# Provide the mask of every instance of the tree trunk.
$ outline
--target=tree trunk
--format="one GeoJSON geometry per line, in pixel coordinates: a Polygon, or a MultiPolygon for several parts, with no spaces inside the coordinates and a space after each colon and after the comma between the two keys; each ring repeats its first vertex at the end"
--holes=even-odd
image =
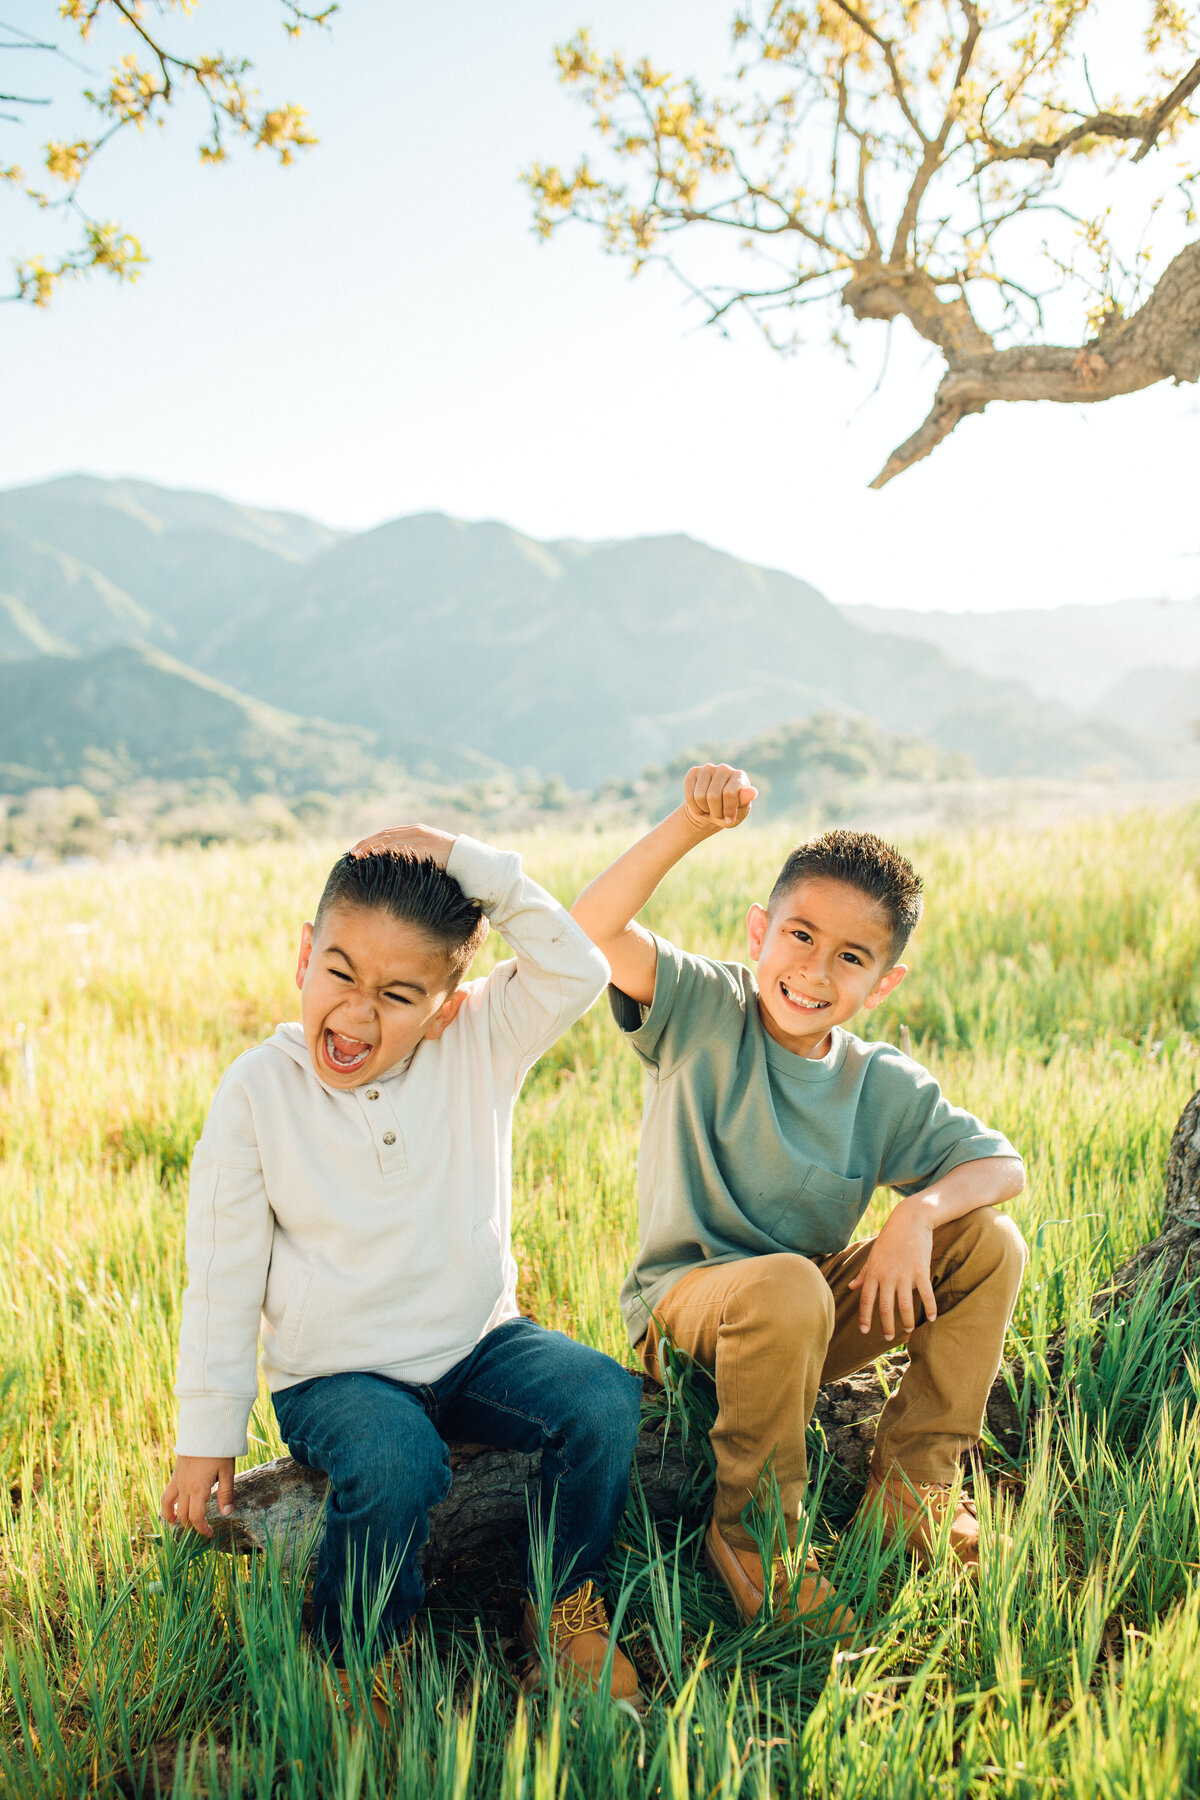
{"type": "MultiPolygon", "coordinates": [[[[451,1446],[452,1485],[448,1497],[430,1512],[431,1534],[420,1556],[426,1580],[432,1580],[459,1557],[484,1551],[498,1539],[522,1532],[526,1525],[526,1493],[537,1474],[538,1457],[477,1446],[451,1446]]],[[[1167,1162],[1162,1233],[1126,1261],[1093,1300],[1092,1313],[1099,1327],[1112,1308],[1150,1285],[1166,1294],[1183,1275],[1192,1282],[1200,1276],[1200,1089],[1187,1104],[1174,1133],[1167,1162]]],[[[263,1549],[269,1540],[283,1561],[310,1554],[321,1532],[326,1478],[284,1457],[236,1476],[234,1514],[223,1519],[211,1502],[208,1515],[218,1547],[236,1552],[263,1549]]],[[[850,1486],[863,1484],[878,1414],[885,1398],[874,1366],[821,1389],[814,1412],[833,1463],[850,1486]]],[[[675,1432],[667,1432],[660,1417],[643,1425],[633,1472],[656,1519],[676,1519],[696,1466],[675,1432]]],[[[989,1429],[1009,1450],[1018,1450],[1025,1431],[1003,1369],[992,1387],[987,1413],[989,1429]]],[[[1047,1360],[1053,1385],[1062,1367],[1064,1334],[1059,1332],[1047,1347],[1047,1360]]],[[[905,1366],[901,1350],[887,1363],[889,1388],[905,1366]]]]}

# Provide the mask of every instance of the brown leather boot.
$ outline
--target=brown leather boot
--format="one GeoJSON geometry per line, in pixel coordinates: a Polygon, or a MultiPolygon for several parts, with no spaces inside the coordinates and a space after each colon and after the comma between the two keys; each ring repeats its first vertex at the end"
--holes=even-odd
{"type": "MultiPolygon", "coordinates": [[[[855,1618],[848,1606],[838,1603],[831,1585],[820,1575],[816,1555],[811,1549],[806,1560],[804,1575],[791,1592],[783,1557],[775,1557],[773,1581],[773,1617],[782,1623],[802,1623],[827,1635],[848,1639],[855,1629],[855,1618]]],[[[710,1524],[703,1547],[708,1568],[726,1588],[743,1623],[749,1625],[763,1614],[765,1605],[762,1559],[758,1549],[752,1551],[731,1545],[718,1530],[714,1519],[710,1524]]]]}
{"type": "MultiPolygon", "coordinates": [[[[941,1534],[949,1515],[948,1545],[950,1552],[964,1568],[977,1568],[980,1558],[980,1533],[974,1502],[950,1485],[912,1482],[896,1467],[883,1479],[872,1473],[855,1518],[862,1521],[882,1520],[883,1541],[890,1544],[899,1534],[922,1566],[928,1568],[935,1562],[941,1534]]],[[[1011,1549],[1011,1540],[997,1533],[995,1543],[1000,1550],[1011,1549]]]]}
{"type": "MultiPolygon", "coordinates": [[[[610,1627],[603,1598],[589,1579],[582,1587],[555,1603],[549,1617],[547,1635],[556,1666],[570,1680],[598,1691],[601,1672],[610,1642],[610,1627]]],[[[612,1700],[624,1700],[639,1710],[643,1702],[635,1669],[618,1647],[613,1652],[610,1693],[612,1700]]],[[[537,1656],[539,1649],[538,1617],[531,1600],[526,1600],[521,1629],[522,1640],[537,1656]]],[[[537,1663],[526,1678],[527,1688],[541,1679],[541,1663],[537,1663]]]]}
{"type": "Polygon", "coordinates": [[[340,1688],[343,1706],[354,1714],[362,1712],[365,1700],[369,1698],[372,1713],[379,1725],[390,1726],[402,1699],[404,1671],[412,1651],[413,1637],[411,1629],[408,1637],[384,1656],[371,1673],[369,1693],[355,1684],[349,1671],[344,1668],[332,1669],[340,1688]]]}

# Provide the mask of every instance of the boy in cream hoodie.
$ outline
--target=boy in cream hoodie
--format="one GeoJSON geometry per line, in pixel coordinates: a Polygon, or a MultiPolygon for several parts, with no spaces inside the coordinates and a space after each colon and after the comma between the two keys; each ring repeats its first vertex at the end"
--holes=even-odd
{"type": "MultiPolygon", "coordinates": [[[[428,1534],[428,1512],[450,1488],[447,1439],[541,1452],[540,1522],[553,1522],[551,1644],[562,1668],[594,1686],[609,1642],[599,1585],[604,1555],[623,1509],[639,1420],[639,1382],[607,1356],[519,1316],[510,1243],[513,1100],[529,1067],[599,996],[608,966],[564,909],[522,872],[519,857],[418,825],[366,840],[333,867],[313,923],[303,926],[297,971],[302,1018],[236,1060],[221,1082],[192,1163],[179,1369],[177,1466],[160,1504],[163,1518],[210,1536],[205,1514],[214,1484],[222,1512],[232,1510],[233,1473],[257,1390],[256,1348],[290,1454],[330,1477],[327,1524],[314,1581],[314,1635],[347,1690],[344,1632],[363,1638],[371,1589],[391,1583],[370,1657],[383,1652],[372,1704],[385,1717],[423,1587],[417,1555],[428,1534]],[[517,954],[481,979],[460,985],[491,920],[517,954]]],[[[633,1667],[614,1649],[612,1696],[637,1699],[633,1667]]],[[[523,1630],[532,1645],[539,1625],[530,1599],[523,1630]]]]}

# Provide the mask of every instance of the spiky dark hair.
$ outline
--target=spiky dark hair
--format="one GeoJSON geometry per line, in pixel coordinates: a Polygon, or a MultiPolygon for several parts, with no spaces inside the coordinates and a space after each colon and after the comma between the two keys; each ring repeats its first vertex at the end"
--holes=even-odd
{"type": "Polygon", "coordinates": [[[349,852],[338,859],[327,878],[315,916],[318,927],[327,913],[341,908],[383,912],[425,934],[445,952],[451,975],[451,986],[457,987],[488,932],[487,918],[479,904],[466,896],[457,882],[431,858],[403,849],[357,856],[349,852]]]}
{"type": "Polygon", "coordinates": [[[923,883],[906,857],[871,833],[836,827],[797,845],[789,854],[771,891],[767,909],[772,912],[779,900],[805,878],[827,878],[845,883],[879,904],[887,915],[891,928],[890,961],[897,962],[922,914],[923,883]]]}

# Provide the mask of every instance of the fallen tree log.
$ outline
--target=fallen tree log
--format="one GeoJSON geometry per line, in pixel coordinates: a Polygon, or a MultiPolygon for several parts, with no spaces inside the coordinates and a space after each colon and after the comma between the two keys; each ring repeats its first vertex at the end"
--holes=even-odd
{"type": "MultiPolygon", "coordinates": [[[[1184,1109],[1173,1136],[1166,1167],[1162,1231],[1126,1261],[1091,1302],[1098,1329],[1111,1311],[1138,1293],[1176,1294],[1176,1304],[1195,1305],[1194,1285],[1200,1278],[1200,1089],[1184,1109]]],[[[477,1446],[454,1445],[449,1456],[454,1477],[448,1497],[430,1512],[431,1535],[420,1556],[424,1575],[431,1580],[458,1558],[478,1552],[526,1528],[527,1491],[537,1475],[539,1457],[477,1446]]],[[[237,1475],[232,1516],[224,1518],[212,1502],[207,1513],[218,1547],[235,1552],[261,1550],[270,1542],[284,1562],[311,1552],[320,1535],[327,1484],[325,1478],[285,1457],[237,1475]]],[[[849,1485],[862,1486],[884,1392],[875,1366],[822,1388],[814,1411],[829,1456],[849,1485]]],[[[700,1461],[659,1413],[644,1423],[633,1468],[652,1515],[665,1521],[677,1518],[700,1461]]],[[[1012,1395],[1021,1380],[1002,1369],[990,1393],[987,1416],[989,1429],[1006,1449],[1019,1450],[1028,1420],[1012,1395]]],[[[1051,1389],[1062,1373],[1065,1334],[1060,1331],[1046,1349],[1051,1389]]],[[[905,1365],[902,1350],[884,1368],[890,1389],[905,1365]]]]}

